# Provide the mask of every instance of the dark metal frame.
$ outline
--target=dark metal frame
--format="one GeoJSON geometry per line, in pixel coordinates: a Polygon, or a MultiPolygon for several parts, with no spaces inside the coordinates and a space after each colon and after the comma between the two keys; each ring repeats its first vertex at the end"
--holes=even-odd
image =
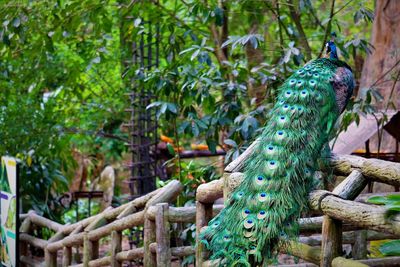
{"type": "MultiPolygon", "coordinates": [[[[130,129],[130,141],[128,145],[132,155],[132,159],[128,166],[130,170],[130,177],[128,181],[130,192],[130,199],[133,199],[152,191],[156,188],[155,182],[156,178],[157,162],[156,154],[157,144],[157,123],[155,111],[151,109],[145,109],[155,98],[154,91],[133,79],[132,84],[133,84],[131,93],[129,94],[131,107],[126,111],[130,112],[130,123],[127,125],[130,129]]],[[[146,29],[132,42],[132,67],[138,68],[137,75],[142,76],[148,70],[159,65],[159,47],[160,31],[159,24],[152,25],[151,21],[147,21],[143,20],[140,25],[146,29]],[[152,35],[155,29],[155,36],[152,35]]]]}

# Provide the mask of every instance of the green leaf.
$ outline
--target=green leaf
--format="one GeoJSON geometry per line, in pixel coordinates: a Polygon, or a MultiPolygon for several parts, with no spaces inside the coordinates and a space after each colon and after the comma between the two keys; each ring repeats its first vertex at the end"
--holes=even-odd
{"type": "Polygon", "coordinates": [[[236,149],[237,145],[237,144],[234,140],[230,139],[226,139],[225,138],[224,143],[232,147],[235,147],[236,149]]]}
{"type": "Polygon", "coordinates": [[[395,240],[384,243],[380,246],[379,251],[385,256],[400,256],[400,240],[395,240]]]}
{"type": "Polygon", "coordinates": [[[400,212],[400,201],[396,202],[392,202],[388,204],[385,206],[388,210],[398,212],[400,212]]]}
{"type": "Polygon", "coordinates": [[[214,11],[215,17],[215,22],[217,26],[221,26],[223,25],[224,17],[223,10],[221,8],[217,7],[216,7],[214,11]]]}
{"type": "Polygon", "coordinates": [[[213,153],[216,153],[217,142],[216,141],[211,139],[207,139],[206,142],[210,151],[213,153]]]}
{"type": "Polygon", "coordinates": [[[374,197],[370,197],[367,201],[370,203],[380,205],[388,203],[387,199],[385,197],[379,196],[372,196],[374,197]]]}
{"type": "Polygon", "coordinates": [[[194,136],[195,137],[197,137],[198,136],[200,132],[198,127],[196,123],[192,122],[192,132],[194,136]]]}
{"type": "Polygon", "coordinates": [[[394,194],[390,195],[387,195],[387,199],[391,201],[394,201],[399,202],[400,200],[400,194],[394,194]]]}
{"type": "Polygon", "coordinates": [[[171,156],[175,156],[175,151],[173,146],[171,145],[173,144],[167,143],[167,148],[171,156]]]}

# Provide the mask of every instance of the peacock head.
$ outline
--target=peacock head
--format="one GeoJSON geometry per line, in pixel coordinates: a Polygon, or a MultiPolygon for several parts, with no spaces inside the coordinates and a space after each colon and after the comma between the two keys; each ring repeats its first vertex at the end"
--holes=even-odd
{"type": "Polygon", "coordinates": [[[338,59],[337,49],[334,41],[337,36],[335,32],[332,32],[331,35],[331,39],[326,45],[326,52],[329,56],[330,59],[338,59]]]}

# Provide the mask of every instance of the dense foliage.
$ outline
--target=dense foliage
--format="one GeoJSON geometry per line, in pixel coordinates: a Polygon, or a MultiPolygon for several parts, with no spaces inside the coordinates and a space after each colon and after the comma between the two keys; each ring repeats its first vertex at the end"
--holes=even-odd
{"type": "MultiPolygon", "coordinates": [[[[119,126],[127,119],[124,110],[129,104],[124,95],[130,89],[131,81],[153,89],[159,98],[147,108],[156,109],[161,133],[171,137],[178,147],[186,147],[191,143],[206,143],[211,152],[219,147],[227,151],[226,162],[236,158],[256,136],[266,119],[267,113],[274,101],[277,86],[300,65],[321,55],[331,31],[336,31],[342,57],[354,67],[358,77],[361,69],[360,60],[370,48],[368,42],[371,22],[373,18],[371,1],[311,1],[307,0],[269,1],[207,1],[199,0],[163,1],[134,1],[52,0],[48,1],[3,1],[0,7],[1,22],[0,27],[0,84],[2,92],[0,96],[0,138],[3,142],[0,153],[16,156],[22,161],[23,194],[26,199],[25,204],[48,213],[57,208],[56,195],[67,190],[68,182],[74,175],[76,164],[71,153],[76,150],[85,154],[103,153],[109,161],[121,160],[127,135],[119,126]],[[160,24],[161,32],[160,67],[142,73],[129,59],[133,49],[129,44],[145,31],[144,20],[160,24]]],[[[181,170],[193,168],[190,164],[174,161],[181,170]]],[[[347,122],[358,117],[350,115],[347,122]]],[[[193,170],[182,178],[191,177],[193,170]]]]}

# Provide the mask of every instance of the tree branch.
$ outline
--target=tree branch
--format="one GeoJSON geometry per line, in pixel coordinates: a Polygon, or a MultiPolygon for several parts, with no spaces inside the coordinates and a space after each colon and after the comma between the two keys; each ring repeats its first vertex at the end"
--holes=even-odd
{"type": "Polygon", "coordinates": [[[325,48],[325,44],[326,44],[329,33],[331,29],[331,26],[332,20],[334,16],[334,12],[335,0],[332,0],[331,4],[330,17],[328,24],[325,31],[324,38],[320,52],[318,57],[320,58],[322,55],[325,48]]]}
{"type": "Polygon", "coordinates": [[[295,8],[294,3],[293,5],[293,0],[289,0],[289,3],[292,5],[289,5],[289,9],[292,19],[294,22],[299,33],[299,41],[305,50],[305,54],[306,60],[307,61],[311,60],[311,49],[310,47],[306,36],[302,25],[300,15],[295,8]]]}

